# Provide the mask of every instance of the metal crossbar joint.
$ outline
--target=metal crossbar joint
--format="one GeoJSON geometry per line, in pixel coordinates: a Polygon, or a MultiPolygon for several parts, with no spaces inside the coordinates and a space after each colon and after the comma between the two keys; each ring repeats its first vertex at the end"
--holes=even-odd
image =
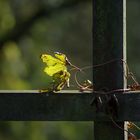
{"type": "Polygon", "coordinates": [[[96,107],[96,111],[97,113],[101,112],[114,118],[114,117],[116,118],[118,117],[119,103],[119,102],[115,94],[108,94],[110,95],[106,94],[102,95],[97,94],[97,96],[96,96],[92,99],[90,104],[91,106],[95,105],[96,107]]]}

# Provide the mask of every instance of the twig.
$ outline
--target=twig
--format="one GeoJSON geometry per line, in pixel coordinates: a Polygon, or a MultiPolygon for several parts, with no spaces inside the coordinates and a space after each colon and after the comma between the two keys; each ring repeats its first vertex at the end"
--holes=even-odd
{"type": "MultiPolygon", "coordinates": [[[[129,76],[132,80],[133,80],[136,85],[139,86],[139,84],[134,76],[132,72],[130,72],[128,65],[125,60],[121,59],[116,59],[118,58],[114,59],[113,59],[100,64],[95,65],[91,66],[87,66],[80,69],[81,72],[83,72],[83,70],[91,68],[94,68],[92,69],[96,68],[106,65],[112,63],[116,61],[120,61],[124,63],[126,67],[126,70],[127,72],[125,76],[128,81],[129,76]]],[[[97,92],[101,94],[108,94],[116,92],[121,92],[130,91],[131,89],[132,88],[129,88],[125,89],[115,89],[107,92],[101,93],[101,91],[93,91],[95,93],[97,93],[97,92]]],[[[83,89],[85,88],[86,90],[88,90],[92,91],[93,89],[89,88],[86,88],[80,83],[79,83],[77,79],[77,75],[79,71],[76,71],[75,76],[75,81],[78,86],[79,87],[83,89]]]]}
{"type": "Polygon", "coordinates": [[[111,116],[109,116],[109,117],[115,126],[122,130],[123,131],[127,132],[129,134],[134,138],[136,139],[136,136],[128,130],[125,129],[121,127],[115,122],[111,116]]]}

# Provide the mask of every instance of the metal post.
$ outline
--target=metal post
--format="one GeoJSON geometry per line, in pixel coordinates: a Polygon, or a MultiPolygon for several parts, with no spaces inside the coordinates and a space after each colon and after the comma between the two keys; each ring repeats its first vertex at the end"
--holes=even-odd
{"type": "MultiPolygon", "coordinates": [[[[126,0],[93,0],[93,63],[94,65],[99,64],[105,64],[93,69],[93,81],[95,90],[106,90],[108,91],[116,89],[121,89],[126,88],[126,81],[124,77],[125,71],[125,65],[122,60],[126,60],[126,0]]],[[[94,124],[94,130],[95,140],[124,140],[124,131],[123,131],[114,125],[114,123],[110,121],[106,122],[102,121],[99,122],[95,121],[94,124]]],[[[124,122],[117,122],[120,127],[124,128],[124,122]]]]}

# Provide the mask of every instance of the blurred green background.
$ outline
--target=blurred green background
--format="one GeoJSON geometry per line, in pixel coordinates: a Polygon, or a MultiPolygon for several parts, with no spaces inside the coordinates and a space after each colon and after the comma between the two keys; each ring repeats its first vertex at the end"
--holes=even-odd
{"type": "MultiPolygon", "coordinates": [[[[92,11],[91,0],[28,0],[24,0],[20,1],[14,0],[0,0],[0,64],[0,74],[1,78],[0,81],[0,89],[39,89],[46,88],[48,83],[50,82],[50,78],[43,71],[45,66],[39,57],[43,53],[48,53],[52,54],[57,51],[66,54],[68,58],[71,62],[79,67],[83,67],[85,66],[92,65],[92,42],[91,38],[92,32],[92,11]]],[[[84,77],[90,79],[92,72],[91,68],[85,72],[84,77]]],[[[72,77],[70,82],[71,88],[77,88],[72,77]]]]}
{"type": "MultiPolygon", "coordinates": [[[[91,0],[21,0],[0,0],[0,89],[10,89],[8,90],[16,89],[39,89],[46,88],[51,79],[44,73],[43,74],[44,65],[39,58],[41,54],[47,52],[51,54],[56,51],[58,51],[66,54],[70,61],[74,64],[79,67],[89,66],[92,65],[92,9],[91,0]]],[[[57,140],[93,140],[93,122],[31,122],[11,122],[0,122],[0,140],[57,140]]],[[[140,69],[139,60],[140,46],[139,48],[140,40],[140,0],[127,0],[127,49],[128,63],[131,70],[136,76],[138,81],[140,81],[140,69]]],[[[91,79],[92,71],[90,68],[84,75],[79,73],[79,80],[87,79],[91,79]]],[[[75,89],[76,87],[72,72],[72,77],[70,81],[71,89],[75,89]]],[[[135,130],[134,132],[138,134],[135,130]]]]}

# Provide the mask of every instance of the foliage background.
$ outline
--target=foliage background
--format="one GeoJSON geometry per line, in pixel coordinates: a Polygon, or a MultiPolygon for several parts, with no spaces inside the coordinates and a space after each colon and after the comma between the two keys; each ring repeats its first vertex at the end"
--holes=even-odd
{"type": "MultiPolygon", "coordinates": [[[[47,52],[53,54],[54,51],[62,52],[66,54],[72,63],[80,67],[88,66],[92,64],[92,11],[91,0],[24,0],[20,1],[16,0],[0,0],[0,89],[39,89],[46,88],[51,79],[42,72],[44,66],[39,58],[40,54],[47,52]]],[[[0,139],[5,140],[20,140],[24,139],[29,140],[55,140],[53,139],[62,140],[84,140],[88,139],[89,140],[93,139],[93,122],[20,122],[15,122],[0,122],[0,139]]],[[[140,40],[140,4],[139,0],[127,0],[127,45],[128,63],[131,70],[136,76],[138,81],[140,81],[140,75],[139,71],[140,69],[139,60],[140,46],[139,48],[140,40]]],[[[79,80],[92,77],[92,70],[89,68],[84,76],[79,74],[79,80]]],[[[71,83],[71,89],[77,88],[76,87],[72,74],[71,83]]],[[[136,130],[137,136],[139,133],[136,130]]]]}

